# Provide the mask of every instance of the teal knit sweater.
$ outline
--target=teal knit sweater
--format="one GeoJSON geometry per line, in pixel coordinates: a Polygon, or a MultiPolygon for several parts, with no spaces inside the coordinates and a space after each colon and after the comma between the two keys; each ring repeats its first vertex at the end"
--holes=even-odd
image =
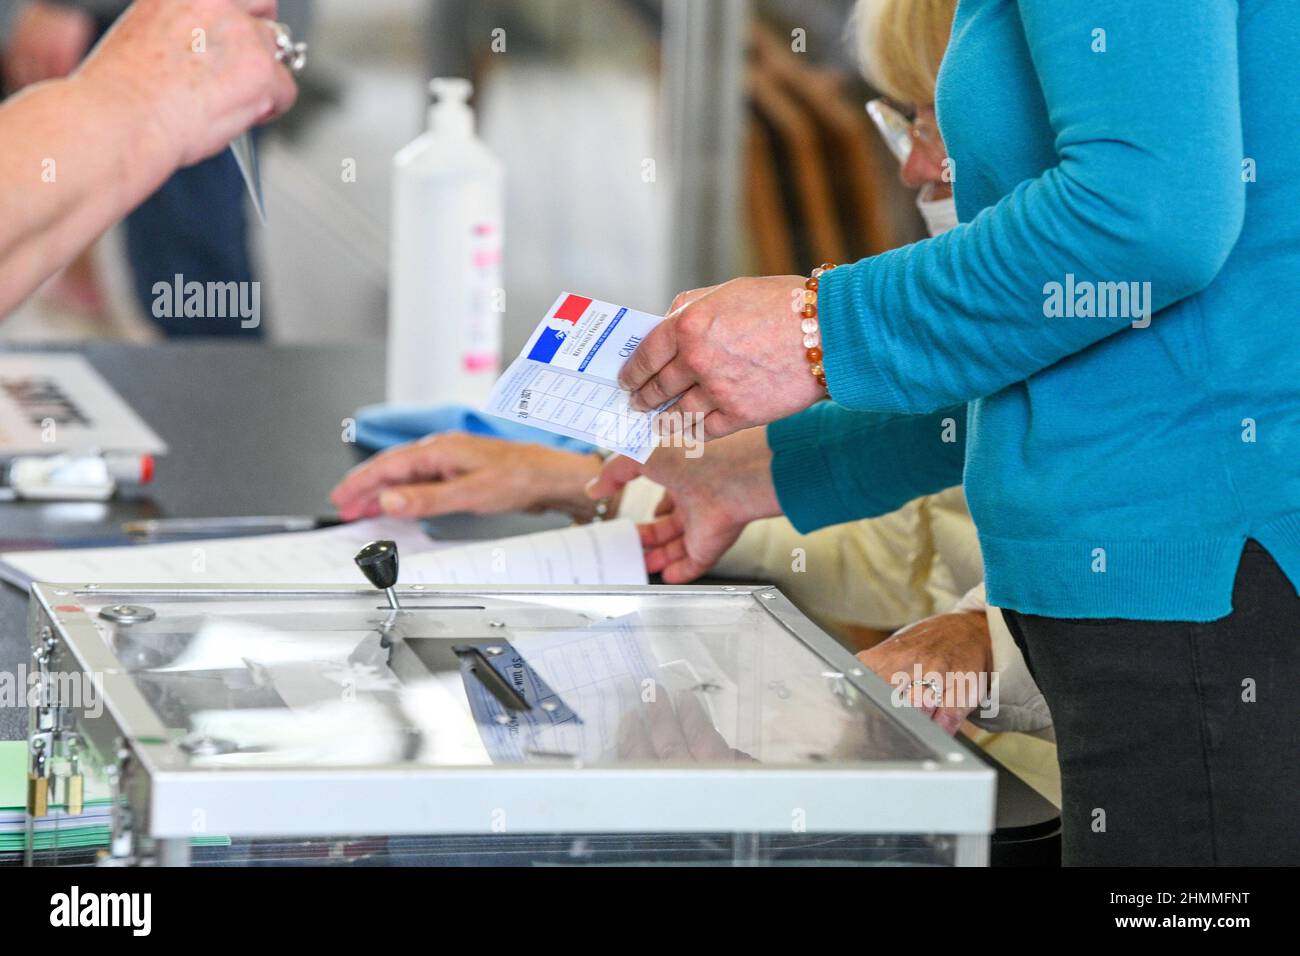
{"type": "Polygon", "coordinates": [[[778,498],[801,531],[888,511],[918,495],[962,482],[981,537],[990,603],[1052,617],[1206,621],[1229,614],[1235,569],[1244,539],[1254,537],[1270,551],[1294,584],[1300,580],[1300,75],[1300,1],[1281,0],[961,0],[938,86],[938,116],[951,159],[961,226],[948,234],[834,270],[821,281],[820,306],[829,388],[834,401],[768,427],[778,498]]]}

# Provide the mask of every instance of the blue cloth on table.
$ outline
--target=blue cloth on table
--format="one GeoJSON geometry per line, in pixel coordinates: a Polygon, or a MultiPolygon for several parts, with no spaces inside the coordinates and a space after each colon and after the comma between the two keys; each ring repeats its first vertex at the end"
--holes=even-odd
{"type": "Polygon", "coordinates": [[[570,437],[558,435],[496,417],[464,405],[420,406],[382,404],[364,407],[356,412],[356,443],[368,449],[379,450],[418,439],[433,433],[457,431],[521,442],[528,442],[579,453],[588,453],[595,450],[595,446],[570,437]]]}

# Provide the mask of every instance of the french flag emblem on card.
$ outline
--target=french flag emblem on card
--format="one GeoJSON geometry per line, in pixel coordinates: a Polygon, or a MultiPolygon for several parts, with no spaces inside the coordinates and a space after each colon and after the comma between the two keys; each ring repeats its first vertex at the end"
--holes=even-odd
{"type": "Polygon", "coordinates": [[[591,298],[569,294],[555,311],[553,318],[573,325],[579,320],[593,301],[591,298]]]}
{"type": "Polygon", "coordinates": [[[621,368],[663,317],[564,291],[555,299],[521,353],[494,387],[484,408],[489,414],[600,447],[617,451],[644,463],[654,446],[654,418],[663,408],[648,412],[632,411],[628,405],[629,393],[617,382],[621,368]]]}
{"type": "Polygon", "coordinates": [[[593,301],[589,298],[570,294],[560,302],[554,313],[545,320],[547,328],[539,337],[528,354],[528,359],[549,364],[569,332],[576,324],[593,301]]]}

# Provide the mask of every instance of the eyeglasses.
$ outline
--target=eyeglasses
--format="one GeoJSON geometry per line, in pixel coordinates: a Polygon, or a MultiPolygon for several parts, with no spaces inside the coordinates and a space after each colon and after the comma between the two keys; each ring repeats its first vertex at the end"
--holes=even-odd
{"type": "Polygon", "coordinates": [[[906,165],[917,141],[927,145],[939,142],[938,130],[928,121],[917,116],[914,110],[910,116],[884,98],[870,100],[866,105],[866,110],[889,149],[901,165],[906,165]]]}
{"type": "Polygon", "coordinates": [[[907,165],[913,146],[911,131],[911,121],[885,100],[877,98],[866,103],[866,110],[889,149],[901,165],[907,165]]]}

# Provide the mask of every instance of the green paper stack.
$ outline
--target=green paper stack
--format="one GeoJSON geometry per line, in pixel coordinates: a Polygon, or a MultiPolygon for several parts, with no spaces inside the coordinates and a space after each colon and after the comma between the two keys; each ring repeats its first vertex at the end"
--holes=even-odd
{"type": "MultiPolygon", "coordinates": [[[[110,801],[106,785],[87,776],[85,783],[84,808],[80,815],[72,816],[67,813],[65,805],[51,800],[48,815],[35,821],[34,845],[36,850],[65,849],[83,849],[108,845],[110,833],[110,801]]],[[[0,741],[0,854],[22,853],[26,847],[26,791],[29,768],[29,754],[26,741],[0,741]]],[[[229,845],[229,838],[208,836],[193,839],[195,846],[229,845]]],[[[61,799],[63,795],[61,791],[53,795],[61,799]]]]}

